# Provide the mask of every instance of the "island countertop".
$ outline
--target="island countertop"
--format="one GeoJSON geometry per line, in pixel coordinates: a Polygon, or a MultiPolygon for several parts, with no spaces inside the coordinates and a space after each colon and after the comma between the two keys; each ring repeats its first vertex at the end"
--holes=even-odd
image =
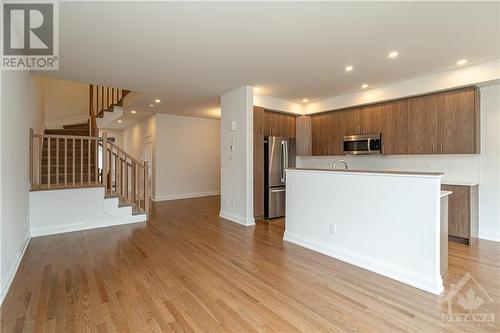
{"type": "Polygon", "coordinates": [[[414,176],[425,177],[442,177],[445,173],[437,172],[432,172],[410,171],[406,171],[384,170],[346,170],[338,169],[334,170],[330,169],[324,169],[302,168],[287,168],[287,172],[288,171],[320,172],[336,173],[369,174],[392,175],[414,176]]]}

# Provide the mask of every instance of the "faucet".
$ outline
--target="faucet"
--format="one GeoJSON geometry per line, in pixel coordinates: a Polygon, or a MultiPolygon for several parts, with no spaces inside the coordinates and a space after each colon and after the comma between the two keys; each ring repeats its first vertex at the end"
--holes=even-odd
{"type": "Polygon", "coordinates": [[[340,163],[344,164],[345,170],[348,170],[348,166],[346,161],[341,159],[340,160],[336,160],[332,165],[332,170],[335,170],[336,169],[336,165],[339,163],[340,163]]]}

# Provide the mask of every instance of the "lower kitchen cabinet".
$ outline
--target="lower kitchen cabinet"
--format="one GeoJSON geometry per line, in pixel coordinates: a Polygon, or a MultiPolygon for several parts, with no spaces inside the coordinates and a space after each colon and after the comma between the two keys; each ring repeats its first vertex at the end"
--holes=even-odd
{"type": "Polygon", "coordinates": [[[478,185],[448,185],[442,184],[442,190],[454,192],[449,196],[448,211],[448,236],[449,240],[466,244],[471,244],[477,239],[478,235],[478,185]]]}

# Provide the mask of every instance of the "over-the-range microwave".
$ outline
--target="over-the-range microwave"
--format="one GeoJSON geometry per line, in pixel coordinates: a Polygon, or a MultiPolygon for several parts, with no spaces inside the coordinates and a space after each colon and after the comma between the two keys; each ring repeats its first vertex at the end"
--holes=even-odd
{"type": "Polygon", "coordinates": [[[379,133],[377,134],[354,135],[344,136],[343,141],[343,149],[345,155],[362,155],[381,154],[382,148],[382,143],[381,134],[379,133]]]}

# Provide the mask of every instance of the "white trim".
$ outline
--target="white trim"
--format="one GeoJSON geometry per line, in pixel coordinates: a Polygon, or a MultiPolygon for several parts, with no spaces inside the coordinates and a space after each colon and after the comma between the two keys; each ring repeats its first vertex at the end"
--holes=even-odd
{"type": "Polygon", "coordinates": [[[168,201],[172,200],[185,199],[203,197],[220,195],[220,191],[208,191],[210,192],[205,192],[191,193],[181,194],[163,195],[153,197],[152,200],[156,202],[159,201],[168,201]]]}
{"type": "Polygon", "coordinates": [[[83,123],[88,121],[89,117],[88,115],[81,115],[83,116],[78,116],[63,118],[58,119],[54,120],[45,121],[44,126],[45,129],[62,129],[64,124],[65,125],[69,125],[74,124],[83,123]]]}
{"type": "Polygon", "coordinates": [[[442,293],[444,289],[442,280],[440,276],[436,278],[406,269],[396,265],[380,261],[375,258],[366,256],[355,252],[320,242],[316,242],[308,240],[301,236],[285,231],[284,240],[309,249],[365,269],[401,282],[434,294],[438,295],[442,293]]]}
{"type": "Polygon", "coordinates": [[[226,212],[225,212],[221,210],[219,216],[222,218],[227,220],[244,226],[247,227],[255,225],[255,221],[253,217],[247,218],[232,213],[226,212]]]}
{"type": "Polygon", "coordinates": [[[132,215],[131,217],[116,219],[111,223],[97,223],[90,225],[83,222],[79,223],[75,223],[65,224],[43,228],[35,228],[31,229],[31,236],[34,237],[50,235],[93,229],[116,226],[134,223],[139,223],[144,222],[148,219],[146,214],[139,214],[137,215],[132,215]]]}
{"type": "Polygon", "coordinates": [[[30,241],[31,237],[27,235],[20,249],[18,257],[15,262],[13,262],[6,275],[5,280],[1,281],[2,283],[0,290],[0,304],[1,306],[4,300],[7,295],[11,285],[18,270],[20,264],[30,241]]]}
{"type": "Polygon", "coordinates": [[[481,239],[498,242],[500,242],[500,235],[498,232],[496,233],[492,230],[481,230],[480,228],[478,237],[481,239]]]}

